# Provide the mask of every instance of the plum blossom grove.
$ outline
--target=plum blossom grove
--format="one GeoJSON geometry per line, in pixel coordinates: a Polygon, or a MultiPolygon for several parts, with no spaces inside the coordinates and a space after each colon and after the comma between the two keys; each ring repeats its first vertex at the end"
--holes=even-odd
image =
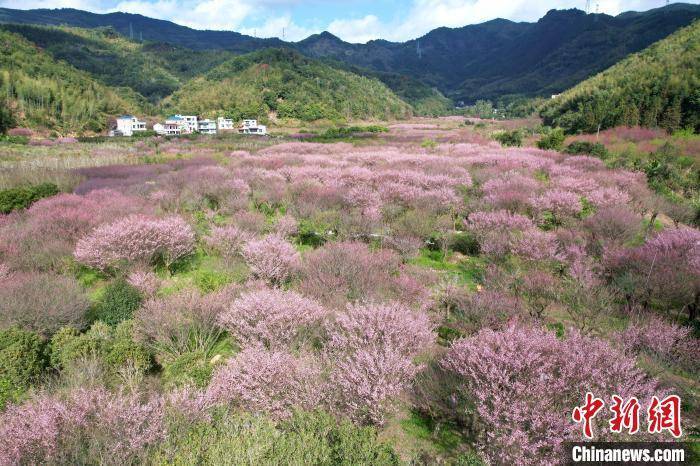
{"type": "MultiPolygon", "coordinates": [[[[194,437],[225,414],[251,413],[287,426],[298,411],[322,410],[361,429],[387,430],[413,415],[469,443],[480,460],[492,464],[556,464],[559,444],[582,437],[570,414],[588,390],[603,398],[615,394],[645,399],[679,391],[664,375],[696,372],[700,351],[694,331],[700,308],[700,231],[664,220],[657,200],[641,174],[606,168],[600,159],[529,148],[508,149],[492,144],[443,143],[426,149],[411,145],[280,143],[255,151],[226,152],[185,141],[175,148],[188,156],[155,163],[84,168],[73,193],[54,196],[0,218],[0,332],[0,397],[0,464],[131,463],[167,458],[167,439],[187,431],[194,437]],[[62,298],[50,303],[40,297],[60,288],[62,298]],[[13,355],[23,353],[26,362],[18,366],[13,355]],[[114,326],[103,325],[99,316],[108,316],[114,326]],[[61,365],[44,363],[60,357],[61,365]]],[[[596,426],[600,439],[621,439],[602,423],[596,426]]]]}

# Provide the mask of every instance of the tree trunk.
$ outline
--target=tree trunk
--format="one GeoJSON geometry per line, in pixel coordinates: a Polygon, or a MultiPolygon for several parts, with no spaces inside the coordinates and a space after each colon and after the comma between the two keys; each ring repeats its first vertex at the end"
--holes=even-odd
{"type": "Polygon", "coordinates": [[[698,312],[700,309],[700,291],[697,291],[695,294],[694,302],[689,304],[688,309],[688,321],[692,324],[694,320],[698,317],[698,312]]]}

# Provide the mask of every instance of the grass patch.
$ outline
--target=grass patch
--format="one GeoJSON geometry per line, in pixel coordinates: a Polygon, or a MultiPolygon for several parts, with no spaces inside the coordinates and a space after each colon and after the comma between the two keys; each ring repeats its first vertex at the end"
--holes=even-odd
{"type": "Polygon", "coordinates": [[[460,284],[468,287],[473,290],[483,281],[483,274],[487,264],[485,259],[481,257],[476,257],[464,256],[450,252],[444,253],[440,251],[425,249],[422,248],[418,256],[408,261],[410,264],[431,269],[441,273],[455,280],[460,284]]]}

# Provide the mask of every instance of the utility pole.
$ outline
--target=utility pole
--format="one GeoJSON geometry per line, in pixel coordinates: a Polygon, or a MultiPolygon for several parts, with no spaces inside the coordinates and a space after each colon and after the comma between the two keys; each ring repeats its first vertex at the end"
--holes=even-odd
{"type": "Polygon", "coordinates": [[[282,40],[285,40],[285,29],[283,26],[282,31],[282,40]]]}
{"type": "Polygon", "coordinates": [[[591,2],[590,0],[586,0],[586,4],[585,9],[586,14],[589,14],[590,12],[591,6],[591,2]]]}
{"type": "Polygon", "coordinates": [[[133,26],[131,22],[129,24],[129,36],[130,40],[133,40],[133,26]]]}
{"type": "Polygon", "coordinates": [[[416,47],[417,55],[419,59],[422,59],[422,51],[420,47],[420,42],[418,39],[416,42],[416,47]]]}

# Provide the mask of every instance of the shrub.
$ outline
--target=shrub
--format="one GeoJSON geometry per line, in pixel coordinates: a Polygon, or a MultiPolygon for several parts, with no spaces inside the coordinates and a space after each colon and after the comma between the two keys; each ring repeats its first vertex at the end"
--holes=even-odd
{"type": "Polygon", "coordinates": [[[288,242],[281,237],[276,235],[269,235],[261,239],[249,241],[243,246],[242,253],[252,272],[256,277],[266,281],[272,285],[280,285],[290,280],[299,268],[300,264],[300,256],[292,244],[288,242]]]}
{"type": "Polygon", "coordinates": [[[14,327],[0,331],[0,412],[4,409],[6,403],[17,401],[22,394],[33,384],[37,381],[45,365],[44,350],[44,343],[40,336],[35,333],[14,327]]]}
{"type": "Polygon", "coordinates": [[[343,307],[346,303],[361,300],[379,300],[391,295],[392,275],[397,274],[400,259],[393,251],[385,250],[373,252],[365,244],[357,242],[339,242],[329,244],[308,253],[304,259],[301,288],[304,293],[331,307],[343,307]]]}
{"type": "Polygon", "coordinates": [[[317,303],[304,297],[293,291],[285,291],[274,289],[262,289],[245,293],[234,302],[229,309],[220,315],[219,321],[236,339],[241,346],[262,345],[268,348],[279,348],[294,344],[301,345],[304,337],[309,338],[313,333],[313,328],[327,315],[327,311],[317,303]]]}
{"type": "Polygon", "coordinates": [[[217,404],[227,404],[254,412],[266,413],[275,418],[282,418],[290,416],[294,408],[312,409],[318,406],[320,399],[319,368],[313,360],[303,357],[298,358],[284,351],[268,351],[261,347],[250,347],[239,353],[216,371],[206,392],[206,397],[209,402],[217,404]]]}
{"type": "Polygon", "coordinates": [[[600,143],[593,143],[586,141],[572,141],[562,152],[573,155],[591,155],[605,159],[610,155],[606,147],[600,143]]]}
{"type": "Polygon", "coordinates": [[[501,131],[493,134],[492,138],[497,141],[503,146],[506,147],[513,146],[518,147],[522,146],[522,133],[518,129],[510,131],[501,131]]]}
{"type": "Polygon", "coordinates": [[[472,234],[466,233],[455,233],[449,237],[449,248],[464,255],[473,256],[478,256],[480,252],[480,247],[477,239],[472,234]]]}
{"type": "Polygon", "coordinates": [[[45,183],[37,185],[0,190],[0,214],[7,214],[15,210],[25,209],[38,200],[45,197],[49,197],[59,193],[58,186],[52,183],[45,183]]]}
{"type": "Polygon", "coordinates": [[[93,320],[99,320],[109,325],[114,326],[125,320],[131,319],[136,311],[142,303],[143,297],[142,293],[136,288],[123,279],[119,278],[109,284],[106,288],[100,301],[96,306],[92,314],[93,320]]]}
{"type": "Polygon", "coordinates": [[[543,134],[541,138],[536,142],[537,147],[544,150],[559,150],[562,148],[565,138],[563,129],[559,128],[554,128],[543,134]]]}
{"type": "Polygon", "coordinates": [[[184,291],[162,298],[154,298],[147,300],[135,315],[137,333],[140,339],[162,360],[166,361],[184,354],[200,352],[207,355],[219,339],[223,330],[218,325],[219,316],[228,307],[234,288],[202,296],[198,292],[184,291]]]}
{"type": "Polygon", "coordinates": [[[134,321],[124,321],[114,329],[100,322],[95,323],[87,332],[81,334],[72,327],[64,327],[52,337],[50,344],[50,354],[51,364],[58,369],[68,370],[79,367],[80,363],[87,359],[94,358],[112,375],[117,375],[126,370],[133,370],[137,374],[144,374],[152,367],[151,357],[144,347],[135,342],[133,336],[134,321]]]}
{"type": "Polygon", "coordinates": [[[3,280],[0,287],[0,328],[6,328],[14,325],[48,336],[63,326],[70,325],[81,328],[86,321],[86,313],[89,309],[90,303],[79,284],[72,278],[50,274],[27,274],[17,273],[3,280]]]}
{"type": "Polygon", "coordinates": [[[193,426],[169,434],[167,440],[152,457],[152,464],[277,464],[356,465],[399,466],[400,459],[390,446],[379,440],[376,430],[371,427],[359,427],[346,420],[339,420],[325,413],[296,411],[290,419],[276,422],[264,417],[218,412],[212,422],[201,422],[193,426]]]}
{"type": "Polygon", "coordinates": [[[345,313],[338,315],[335,321],[327,324],[328,341],[325,348],[326,356],[332,366],[330,378],[334,394],[334,407],[344,414],[359,422],[383,425],[386,414],[394,409],[397,396],[408,387],[420,367],[413,362],[413,357],[424,351],[434,341],[433,326],[425,314],[397,304],[383,305],[350,305],[345,313]]]}
{"type": "MultiPolygon", "coordinates": [[[[461,378],[460,392],[454,394],[454,399],[468,400],[473,405],[477,419],[486,432],[486,436],[481,438],[478,445],[488,461],[498,464],[520,462],[531,464],[555,463],[559,461],[562,442],[581,438],[580,426],[574,424],[570,414],[573,407],[581,404],[583,394],[589,391],[606,400],[616,394],[626,399],[635,395],[643,406],[654,395],[659,395],[656,381],[648,379],[635,365],[635,360],[615,350],[603,340],[585,337],[574,331],[569,331],[567,339],[559,339],[552,333],[540,329],[513,325],[501,331],[483,330],[473,337],[455,342],[441,364],[447,370],[461,378]]],[[[607,421],[600,417],[595,422],[594,433],[598,439],[608,439],[607,421]]],[[[470,408],[464,404],[457,408],[468,416],[470,408]]]]}
{"type": "Polygon", "coordinates": [[[162,264],[168,267],[178,260],[188,255],[194,250],[195,236],[192,229],[185,221],[178,217],[171,217],[163,219],[158,219],[137,215],[133,215],[109,224],[104,224],[79,241],[75,250],[75,258],[79,262],[102,271],[108,271],[126,264],[138,263],[145,264],[162,264]]]}
{"type": "Polygon", "coordinates": [[[201,389],[205,388],[210,382],[214,371],[214,365],[208,360],[208,355],[200,351],[201,352],[194,352],[184,353],[178,356],[164,364],[162,376],[164,384],[168,387],[173,387],[192,386],[201,389]]]}

